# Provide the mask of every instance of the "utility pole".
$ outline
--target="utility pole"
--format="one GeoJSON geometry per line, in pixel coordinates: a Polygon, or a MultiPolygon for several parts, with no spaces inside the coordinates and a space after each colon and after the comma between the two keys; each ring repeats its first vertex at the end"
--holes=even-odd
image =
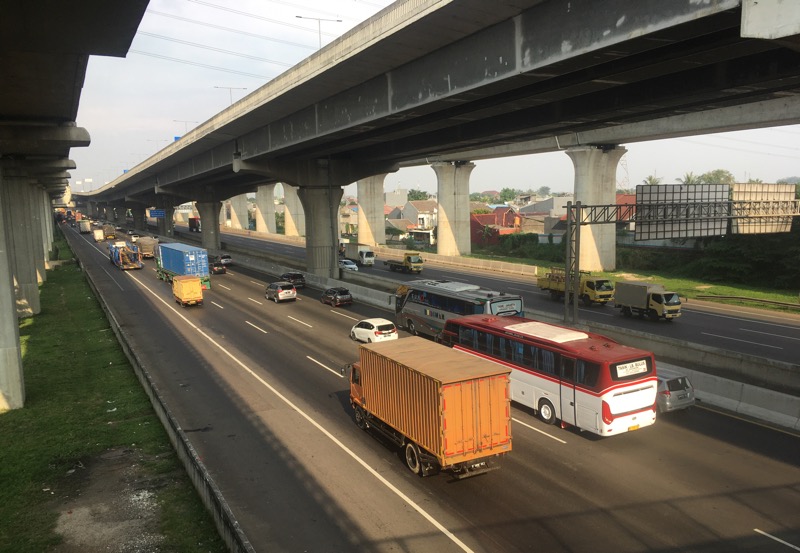
{"type": "Polygon", "coordinates": [[[334,22],[342,22],[342,19],[329,19],[312,17],[296,15],[296,18],[316,20],[318,24],[318,29],[319,49],[323,48],[322,47],[321,28],[321,21],[334,22]]]}
{"type": "Polygon", "coordinates": [[[234,87],[218,86],[214,86],[214,88],[223,89],[228,89],[229,91],[230,104],[231,106],[233,102],[232,99],[232,90],[236,89],[237,90],[247,90],[247,88],[241,87],[234,87]]]}

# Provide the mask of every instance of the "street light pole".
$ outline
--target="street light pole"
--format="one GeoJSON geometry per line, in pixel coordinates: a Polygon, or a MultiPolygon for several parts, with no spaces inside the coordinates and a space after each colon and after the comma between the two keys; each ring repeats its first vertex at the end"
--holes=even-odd
{"type": "Polygon", "coordinates": [[[296,18],[305,19],[309,19],[316,20],[318,24],[318,28],[319,48],[320,49],[322,48],[321,27],[321,21],[336,22],[342,22],[342,19],[330,19],[311,17],[306,16],[296,15],[296,18]]]}
{"type": "Polygon", "coordinates": [[[193,123],[197,124],[198,123],[197,121],[179,120],[173,120],[173,122],[183,122],[185,125],[185,130],[184,134],[186,134],[188,131],[188,125],[189,123],[193,123]]]}
{"type": "Polygon", "coordinates": [[[234,87],[218,86],[214,86],[214,88],[223,89],[228,89],[229,91],[230,105],[232,105],[232,90],[236,89],[239,90],[247,90],[247,88],[239,87],[234,87]]]}

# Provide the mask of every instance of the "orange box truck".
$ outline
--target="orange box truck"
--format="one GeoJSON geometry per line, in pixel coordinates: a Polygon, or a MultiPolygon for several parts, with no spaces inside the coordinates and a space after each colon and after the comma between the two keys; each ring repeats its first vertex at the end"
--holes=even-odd
{"type": "Polygon", "coordinates": [[[357,426],[377,432],[401,449],[406,464],[416,475],[427,476],[445,469],[458,479],[487,472],[499,467],[497,461],[512,449],[509,385],[510,369],[460,351],[454,350],[419,337],[410,338],[360,345],[360,360],[350,367],[350,399],[357,426]]]}
{"type": "Polygon", "coordinates": [[[201,280],[198,276],[190,275],[181,275],[173,277],[172,283],[173,297],[182,307],[189,305],[203,305],[203,290],[201,280]]]}

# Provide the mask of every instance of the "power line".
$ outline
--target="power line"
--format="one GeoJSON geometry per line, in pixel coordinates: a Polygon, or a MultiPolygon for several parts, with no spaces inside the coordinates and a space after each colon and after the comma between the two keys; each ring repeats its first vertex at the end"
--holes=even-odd
{"type": "Polygon", "coordinates": [[[287,67],[292,67],[294,64],[277,61],[232,51],[196,43],[147,32],[140,31],[136,34],[147,36],[178,43],[209,50],[249,59],[270,63],[287,67]]]}
{"type": "Polygon", "coordinates": [[[309,31],[309,29],[305,27],[288,23],[282,21],[269,18],[255,14],[238,10],[224,6],[220,6],[212,3],[201,0],[188,0],[191,2],[217,9],[227,12],[245,16],[250,18],[257,19],[268,22],[305,31],[309,31]]]}
{"type": "Polygon", "coordinates": [[[224,72],[262,79],[269,79],[269,76],[255,74],[238,71],[190,61],[161,55],[137,50],[129,50],[129,52],[137,54],[156,58],[183,64],[195,66],[224,72]]]}
{"type": "MultiPolygon", "coordinates": [[[[203,22],[150,9],[147,9],[147,13],[151,13],[157,15],[207,27],[226,31],[263,40],[305,48],[312,50],[317,50],[314,46],[266,37],[262,35],[222,26],[203,22]]],[[[301,27],[305,32],[310,30],[306,27],[301,27]]]]}

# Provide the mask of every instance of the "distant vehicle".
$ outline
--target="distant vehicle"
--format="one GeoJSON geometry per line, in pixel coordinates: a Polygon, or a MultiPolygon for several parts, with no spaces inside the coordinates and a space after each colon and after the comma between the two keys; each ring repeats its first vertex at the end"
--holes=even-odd
{"type": "MultiPolygon", "coordinates": [[[[594,277],[588,272],[580,271],[578,287],[578,297],[587,307],[595,303],[603,305],[614,300],[614,287],[612,282],[608,279],[600,277],[594,277]]],[[[566,294],[566,272],[564,267],[551,267],[550,271],[543,276],[537,279],[537,285],[541,290],[548,291],[554,300],[559,300],[564,298],[566,294]]],[[[570,290],[570,297],[573,291],[570,290]]]]}
{"type": "Polygon", "coordinates": [[[143,236],[138,238],[136,242],[142,254],[143,258],[154,258],[156,253],[156,249],[159,242],[157,238],[147,236],[143,236]]]}
{"type": "Polygon", "coordinates": [[[130,233],[129,236],[131,242],[133,243],[137,243],[137,242],[140,238],[140,236],[139,235],[134,233],[130,233]]]}
{"type": "Polygon", "coordinates": [[[189,232],[201,232],[201,221],[199,217],[190,217],[188,220],[189,232]]]}
{"type": "Polygon", "coordinates": [[[116,232],[122,232],[124,229],[120,226],[118,225],[114,227],[116,232]]]}
{"type": "Polygon", "coordinates": [[[171,283],[175,276],[184,275],[196,276],[200,278],[203,289],[211,289],[207,250],[199,247],[180,243],[160,243],[158,247],[159,254],[156,258],[156,270],[158,278],[171,283]]]}
{"type": "Polygon", "coordinates": [[[509,379],[510,369],[471,355],[466,355],[418,337],[373,344],[364,344],[359,347],[360,360],[349,367],[350,399],[357,427],[377,433],[399,449],[407,467],[418,476],[431,476],[443,470],[460,479],[488,472],[499,467],[498,461],[512,449],[509,379]]]}
{"type": "Polygon", "coordinates": [[[133,229],[129,229],[125,232],[129,235],[131,235],[135,234],[135,231],[133,229]]]}
{"type": "Polygon", "coordinates": [[[347,288],[339,287],[332,287],[334,288],[329,288],[324,291],[320,299],[322,303],[328,304],[334,307],[345,305],[351,305],[353,302],[352,296],[350,292],[347,288]]]}
{"type": "Polygon", "coordinates": [[[388,340],[393,340],[398,338],[398,333],[394,323],[386,319],[380,318],[373,318],[360,321],[352,327],[350,334],[351,339],[356,341],[368,343],[377,342],[388,340]]]}
{"type": "Polygon", "coordinates": [[[173,277],[172,284],[173,296],[176,302],[185,307],[188,305],[203,305],[203,286],[199,277],[190,275],[178,275],[173,277]]]}
{"type": "Polygon", "coordinates": [[[92,230],[92,232],[93,238],[95,242],[99,242],[104,241],[105,237],[103,229],[99,228],[92,230]]]}
{"type": "Polygon", "coordinates": [[[352,261],[348,259],[339,259],[338,264],[339,268],[344,270],[353,271],[358,271],[358,266],[352,261]]]}
{"type": "Polygon", "coordinates": [[[116,238],[116,231],[114,226],[110,224],[104,224],[102,227],[104,234],[105,239],[110,239],[112,240],[116,238]]]}
{"type": "Polygon", "coordinates": [[[423,268],[423,260],[418,252],[406,252],[401,259],[392,259],[384,261],[384,265],[388,267],[391,271],[400,271],[406,273],[421,273],[423,268]]]}
{"type": "Polygon", "coordinates": [[[344,258],[348,259],[360,266],[373,266],[375,261],[375,255],[372,249],[372,247],[366,244],[361,244],[353,242],[343,243],[344,249],[344,258]]]}
{"type": "Polygon", "coordinates": [[[287,272],[280,275],[280,280],[291,282],[296,288],[305,288],[306,284],[305,278],[303,274],[299,272],[287,272]]]}
{"type": "Polygon", "coordinates": [[[669,371],[664,369],[659,369],[657,375],[658,381],[657,404],[659,413],[663,413],[692,408],[695,404],[695,392],[693,387],[687,376],[669,371]]]}
{"type": "Polygon", "coordinates": [[[233,260],[230,254],[223,254],[219,256],[215,259],[224,265],[228,266],[229,265],[233,265],[233,260]]]}
{"type": "Polygon", "coordinates": [[[657,387],[655,358],[652,352],[619,344],[606,336],[519,317],[491,317],[474,315],[448,320],[440,338],[441,343],[511,368],[511,400],[536,411],[543,422],[553,424],[557,421],[603,436],[611,436],[639,429],[655,423],[657,387]]]}
{"type": "Polygon", "coordinates": [[[79,232],[82,234],[90,233],[91,231],[91,222],[87,219],[81,219],[78,223],[79,232]]]}
{"type": "Polygon", "coordinates": [[[272,300],[276,303],[283,301],[292,301],[296,300],[296,289],[292,283],[284,281],[270,283],[266,288],[265,293],[265,299],[272,300]]]}
{"type": "Polygon", "coordinates": [[[143,268],[142,256],[136,245],[123,241],[108,244],[110,262],[122,270],[139,269],[143,268]]]}
{"type": "Polygon", "coordinates": [[[405,328],[413,335],[420,333],[435,339],[442,330],[446,321],[454,317],[476,314],[503,316],[524,316],[523,298],[519,295],[485,289],[477,285],[447,280],[414,280],[400,286],[396,292],[395,306],[397,325],[405,328]]]}
{"type": "Polygon", "coordinates": [[[641,317],[646,316],[652,320],[657,321],[662,318],[670,321],[681,316],[681,302],[677,293],[666,290],[662,285],[648,282],[626,281],[618,281],[616,285],[615,298],[615,307],[620,308],[623,316],[630,317],[635,314],[641,317]]]}
{"type": "Polygon", "coordinates": [[[226,266],[218,261],[214,261],[209,264],[209,269],[211,274],[214,275],[222,274],[226,274],[227,271],[226,266]]]}

